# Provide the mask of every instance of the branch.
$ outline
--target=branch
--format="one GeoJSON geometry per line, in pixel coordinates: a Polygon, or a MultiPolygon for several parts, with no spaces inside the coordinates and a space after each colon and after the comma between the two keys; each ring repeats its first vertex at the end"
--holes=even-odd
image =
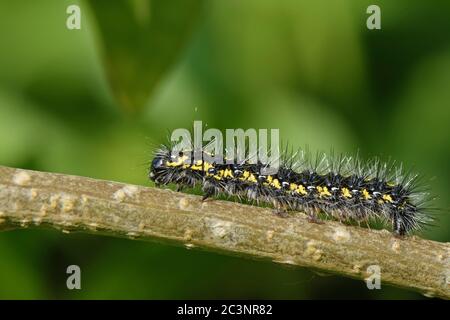
{"type": "Polygon", "coordinates": [[[300,213],[284,219],[275,216],[271,210],[227,201],[210,200],[202,203],[201,197],[170,191],[73,176],[0,167],[0,229],[5,230],[13,228],[44,225],[59,229],[64,232],[79,231],[143,239],[169,241],[191,247],[197,247],[256,258],[270,259],[277,263],[308,267],[360,279],[370,276],[366,269],[371,265],[379,265],[381,269],[381,282],[415,290],[429,296],[450,299],[450,244],[426,240],[413,236],[402,239],[395,238],[387,231],[380,231],[344,225],[338,222],[327,221],[323,224],[308,223],[305,215],[300,213]]]}

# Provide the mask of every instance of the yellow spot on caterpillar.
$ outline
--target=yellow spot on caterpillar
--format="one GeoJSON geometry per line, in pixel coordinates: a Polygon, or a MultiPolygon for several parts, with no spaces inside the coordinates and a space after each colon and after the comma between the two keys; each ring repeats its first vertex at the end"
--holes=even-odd
{"type": "Polygon", "coordinates": [[[383,195],[382,198],[384,200],[387,202],[392,203],[393,201],[392,197],[389,195],[383,195]]]}
{"type": "Polygon", "coordinates": [[[382,204],[385,202],[383,200],[379,199],[378,202],[378,204],[382,204]]]}
{"type": "Polygon", "coordinates": [[[183,157],[179,157],[177,161],[174,162],[166,161],[166,166],[171,167],[175,167],[180,166],[189,158],[186,156],[181,156],[183,157]]]}
{"type": "Polygon", "coordinates": [[[281,189],[281,186],[278,179],[273,179],[272,183],[270,184],[277,189],[281,189]]]}
{"type": "MultiPolygon", "coordinates": [[[[203,170],[203,161],[201,160],[197,160],[197,162],[189,168],[191,168],[191,170],[197,170],[195,171],[202,170],[203,170]]],[[[183,165],[183,168],[186,168],[186,165],[183,165]]]]}
{"type": "Polygon", "coordinates": [[[342,197],[343,196],[346,198],[352,198],[352,196],[349,190],[349,189],[344,187],[344,188],[341,189],[342,193],[342,197]]]}
{"type": "Polygon", "coordinates": [[[319,194],[320,197],[325,196],[331,196],[331,194],[326,186],[325,187],[317,186],[316,189],[318,190],[319,194]]]}
{"type": "Polygon", "coordinates": [[[243,173],[243,177],[242,177],[239,179],[244,181],[246,180],[250,182],[256,183],[257,181],[257,180],[254,175],[255,174],[253,174],[248,171],[244,171],[243,173]]]}
{"type": "Polygon", "coordinates": [[[297,184],[293,183],[291,183],[290,186],[290,190],[293,191],[297,189],[297,184]]]}
{"type": "Polygon", "coordinates": [[[387,185],[391,187],[397,186],[396,185],[396,184],[392,182],[388,182],[387,185]]]}
{"type": "Polygon", "coordinates": [[[214,178],[217,180],[222,180],[224,172],[224,170],[219,170],[217,174],[213,175],[213,179],[214,178]]]}
{"type": "Polygon", "coordinates": [[[372,198],[369,193],[366,189],[363,189],[362,194],[365,200],[368,200],[372,198]]]}
{"type": "Polygon", "coordinates": [[[269,177],[268,175],[266,179],[269,184],[271,184],[273,180],[273,178],[270,174],[269,177]]]}
{"type": "Polygon", "coordinates": [[[251,182],[256,183],[257,181],[257,180],[254,175],[255,174],[250,174],[249,178],[247,180],[251,182]]]}
{"type": "Polygon", "coordinates": [[[206,171],[206,173],[209,169],[214,167],[214,166],[207,162],[204,162],[204,171],[206,171]]]}
{"type": "Polygon", "coordinates": [[[225,169],[223,176],[226,178],[226,177],[230,177],[232,178],[234,177],[232,171],[229,169],[225,169]]]}
{"type": "Polygon", "coordinates": [[[298,193],[303,195],[307,195],[308,194],[305,187],[303,185],[299,185],[296,191],[298,193]]]}

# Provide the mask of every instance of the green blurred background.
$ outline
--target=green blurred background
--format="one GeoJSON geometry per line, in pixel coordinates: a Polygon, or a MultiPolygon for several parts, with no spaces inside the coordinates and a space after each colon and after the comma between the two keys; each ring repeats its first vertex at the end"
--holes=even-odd
{"type": "MultiPolygon", "coordinates": [[[[436,227],[426,230],[422,236],[439,241],[450,241],[448,209],[450,145],[450,1],[376,1],[346,0],[334,1],[218,0],[124,1],[0,0],[0,165],[79,175],[151,186],[146,177],[146,164],[151,158],[151,146],[165,141],[168,130],[180,127],[190,128],[193,120],[201,120],[210,128],[280,128],[281,139],[297,146],[309,145],[313,150],[359,151],[364,158],[373,155],[391,156],[431,178],[430,185],[439,198],[435,205],[445,209],[436,227]],[[368,30],[366,9],[371,3],[381,6],[382,30],[368,30]],[[66,7],[75,3],[81,7],[81,30],[68,30],[66,7]]],[[[333,276],[320,275],[311,271],[166,245],[97,236],[28,229],[0,233],[0,298],[289,298],[423,298],[419,294],[386,286],[374,291],[367,290],[364,282],[333,276]],[[66,290],[66,266],[78,264],[82,271],[82,290],[66,290]]]]}

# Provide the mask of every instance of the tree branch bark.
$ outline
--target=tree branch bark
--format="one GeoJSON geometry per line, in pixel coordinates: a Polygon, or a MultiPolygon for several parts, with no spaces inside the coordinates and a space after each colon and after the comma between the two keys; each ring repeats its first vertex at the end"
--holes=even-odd
{"type": "Polygon", "coordinates": [[[428,296],[450,299],[450,244],[431,241],[412,236],[402,239],[394,238],[389,231],[380,231],[344,225],[338,222],[327,221],[323,224],[308,223],[305,215],[300,213],[285,219],[275,216],[271,210],[227,201],[209,200],[203,203],[200,197],[171,191],[74,176],[0,167],[0,230],[32,226],[49,226],[66,232],[79,231],[143,239],[169,241],[191,247],[196,247],[256,258],[267,259],[280,263],[307,267],[360,279],[371,276],[367,269],[371,264],[381,266],[381,282],[418,291],[428,296]]]}

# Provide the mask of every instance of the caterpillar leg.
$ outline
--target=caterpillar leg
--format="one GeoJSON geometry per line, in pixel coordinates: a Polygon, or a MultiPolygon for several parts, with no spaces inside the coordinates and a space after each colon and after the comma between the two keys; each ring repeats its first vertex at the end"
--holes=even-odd
{"type": "Polygon", "coordinates": [[[180,184],[177,184],[176,189],[177,192],[181,192],[183,190],[184,186],[180,184]]]}
{"type": "Polygon", "coordinates": [[[392,224],[393,226],[393,234],[395,237],[402,238],[406,234],[406,230],[404,226],[402,218],[395,216],[394,216],[392,224]]]}
{"type": "Polygon", "coordinates": [[[206,201],[209,198],[213,196],[214,196],[215,193],[214,188],[208,188],[203,190],[204,193],[202,198],[202,202],[206,201]]]}
{"type": "Polygon", "coordinates": [[[273,213],[277,216],[281,217],[282,218],[286,218],[290,215],[288,215],[288,211],[286,207],[281,204],[281,203],[277,201],[273,201],[274,209],[273,208],[273,213]]]}
{"type": "Polygon", "coordinates": [[[289,215],[286,209],[280,208],[275,208],[274,210],[273,208],[273,213],[277,216],[283,218],[287,218],[289,215]]]}
{"type": "Polygon", "coordinates": [[[324,223],[318,216],[319,211],[320,213],[320,209],[316,208],[308,208],[304,210],[307,215],[308,222],[313,223],[320,224],[324,224],[324,223]]]}
{"type": "Polygon", "coordinates": [[[283,218],[288,218],[289,216],[288,212],[284,210],[277,209],[273,209],[273,213],[278,217],[283,218]]]}

